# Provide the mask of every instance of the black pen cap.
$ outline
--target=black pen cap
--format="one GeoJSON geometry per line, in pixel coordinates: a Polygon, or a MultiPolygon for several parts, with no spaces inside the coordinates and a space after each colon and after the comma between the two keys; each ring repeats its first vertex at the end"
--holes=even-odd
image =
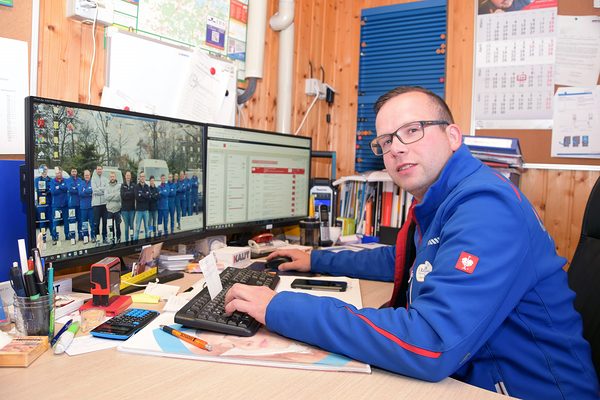
{"type": "Polygon", "coordinates": [[[36,281],[33,271],[29,271],[24,274],[24,278],[26,291],[28,296],[34,296],[39,293],[37,288],[36,281]]]}

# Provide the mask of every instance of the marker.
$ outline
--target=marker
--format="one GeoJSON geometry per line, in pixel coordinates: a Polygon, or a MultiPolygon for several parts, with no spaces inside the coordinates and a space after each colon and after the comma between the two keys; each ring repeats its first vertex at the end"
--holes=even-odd
{"type": "Polygon", "coordinates": [[[25,288],[27,296],[29,296],[30,300],[36,300],[40,297],[35,280],[34,274],[33,271],[28,271],[24,276],[25,288]]]}
{"type": "MultiPolygon", "coordinates": [[[[48,284],[47,291],[52,305],[53,304],[54,298],[54,286],[53,288],[54,280],[54,272],[51,262],[48,271],[48,284]]],[[[51,307],[50,315],[49,328],[49,335],[54,335],[55,313],[54,307],[51,307]]]]}
{"type": "Polygon", "coordinates": [[[13,289],[18,297],[27,297],[22,272],[17,262],[14,262],[12,267],[10,269],[10,277],[11,285],[13,289]]]}
{"type": "Polygon", "coordinates": [[[160,327],[163,331],[176,337],[197,347],[208,351],[212,351],[212,346],[205,341],[199,338],[184,333],[165,325],[160,325],[160,327]]]}
{"type": "Polygon", "coordinates": [[[69,347],[73,340],[79,328],[79,322],[74,322],[60,338],[56,344],[54,350],[54,354],[62,354],[69,347]]]}
{"type": "Polygon", "coordinates": [[[53,347],[63,334],[65,332],[66,332],[69,327],[73,322],[73,319],[71,319],[65,323],[65,324],[52,339],[50,344],[52,348],[53,347]]]}

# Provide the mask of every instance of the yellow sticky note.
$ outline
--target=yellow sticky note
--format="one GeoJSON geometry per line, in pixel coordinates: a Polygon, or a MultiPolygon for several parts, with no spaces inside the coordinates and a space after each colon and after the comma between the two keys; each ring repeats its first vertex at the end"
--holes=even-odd
{"type": "Polygon", "coordinates": [[[160,300],[160,296],[156,295],[151,295],[143,293],[139,294],[135,294],[131,295],[132,301],[135,303],[142,303],[157,304],[160,300]]]}

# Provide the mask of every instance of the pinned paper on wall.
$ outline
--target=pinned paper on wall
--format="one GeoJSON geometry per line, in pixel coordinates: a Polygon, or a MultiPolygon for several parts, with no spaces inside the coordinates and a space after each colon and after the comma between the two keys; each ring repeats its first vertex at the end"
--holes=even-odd
{"type": "Polygon", "coordinates": [[[236,71],[233,62],[208,55],[207,50],[186,48],[122,31],[110,27],[107,36],[109,40],[107,62],[107,86],[103,94],[101,106],[111,107],[196,121],[235,125],[236,95],[236,71]]]}
{"type": "Polygon", "coordinates": [[[587,86],[596,84],[600,70],[600,17],[594,16],[568,16],[558,15],[558,32],[556,56],[555,84],[571,86],[587,86]]]}
{"type": "Polygon", "coordinates": [[[0,140],[2,144],[0,154],[24,154],[25,137],[24,114],[24,99],[28,94],[28,47],[27,42],[0,37],[0,140]]]}
{"type": "Polygon", "coordinates": [[[554,125],[552,133],[551,156],[556,157],[573,157],[600,158],[600,85],[591,87],[576,87],[562,88],[557,91],[554,98],[554,125]]]}
{"type": "Polygon", "coordinates": [[[236,72],[233,63],[213,57],[201,49],[196,49],[191,58],[184,73],[184,77],[176,97],[178,118],[229,125],[235,125],[236,87],[236,72]]]}

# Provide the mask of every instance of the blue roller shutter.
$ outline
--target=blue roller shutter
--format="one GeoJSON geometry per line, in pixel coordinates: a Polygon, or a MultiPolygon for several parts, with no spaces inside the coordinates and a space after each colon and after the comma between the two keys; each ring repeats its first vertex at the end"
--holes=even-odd
{"type": "Polygon", "coordinates": [[[374,155],[370,150],[369,143],[376,136],[373,106],[378,97],[393,88],[402,85],[421,86],[434,92],[443,98],[445,85],[445,62],[447,18],[447,1],[435,0],[422,1],[361,10],[361,41],[359,75],[355,170],[359,172],[384,168],[382,158],[374,155]]]}

